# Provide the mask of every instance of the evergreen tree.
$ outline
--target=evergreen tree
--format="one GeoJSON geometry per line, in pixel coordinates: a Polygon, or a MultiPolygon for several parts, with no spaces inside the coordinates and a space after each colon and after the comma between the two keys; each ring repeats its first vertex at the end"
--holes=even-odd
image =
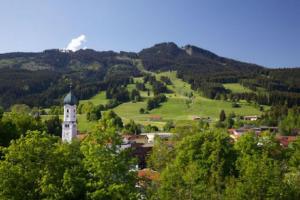
{"type": "Polygon", "coordinates": [[[56,115],[45,121],[46,129],[47,129],[47,133],[57,136],[61,136],[62,130],[62,121],[60,120],[58,115],[56,115]]]}
{"type": "Polygon", "coordinates": [[[2,118],[4,113],[4,109],[0,106],[0,121],[2,118]]]}
{"type": "Polygon", "coordinates": [[[132,120],[130,120],[129,123],[125,124],[124,128],[123,133],[128,134],[130,134],[137,135],[141,133],[141,125],[137,124],[132,120]]]}
{"type": "Polygon", "coordinates": [[[220,122],[224,122],[226,118],[226,115],[224,110],[221,110],[220,114],[219,119],[220,122]]]}
{"type": "Polygon", "coordinates": [[[96,105],[98,106],[94,106],[89,112],[88,111],[86,116],[88,121],[96,121],[100,119],[101,119],[102,114],[100,113],[105,109],[103,105],[96,105]]]}

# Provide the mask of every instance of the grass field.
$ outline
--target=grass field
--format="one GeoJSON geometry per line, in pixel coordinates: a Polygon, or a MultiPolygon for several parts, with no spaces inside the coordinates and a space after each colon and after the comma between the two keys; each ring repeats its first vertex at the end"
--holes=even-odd
{"type": "Polygon", "coordinates": [[[233,94],[234,93],[239,93],[254,92],[248,88],[245,87],[238,83],[226,83],[228,84],[223,84],[223,86],[227,89],[231,90],[233,94]]]}
{"type": "MultiPolygon", "coordinates": [[[[166,76],[170,78],[173,84],[167,87],[174,92],[166,95],[168,97],[168,101],[164,103],[158,108],[152,110],[146,114],[140,114],[139,112],[140,108],[146,108],[147,99],[153,96],[152,91],[148,97],[147,92],[141,92],[141,96],[143,97],[143,101],[134,103],[130,102],[124,103],[113,109],[122,119],[125,123],[132,119],[141,124],[146,125],[150,124],[155,125],[161,128],[167,120],[172,120],[177,124],[183,124],[196,123],[192,120],[193,116],[210,117],[214,121],[218,120],[219,114],[222,109],[228,114],[232,112],[238,115],[258,115],[262,113],[258,109],[252,105],[245,102],[240,102],[241,108],[233,108],[230,101],[214,100],[203,97],[191,90],[189,83],[184,82],[176,77],[176,72],[162,72],[155,75],[159,81],[160,76],[166,76]],[[193,92],[193,97],[188,105],[187,102],[188,98],[186,94],[192,92],[193,92]],[[150,119],[153,115],[162,117],[157,121],[151,121],[150,119]]],[[[97,122],[90,122],[86,120],[86,115],[84,114],[78,116],[78,128],[80,132],[86,132],[91,130],[97,122]]],[[[101,92],[88,100],[81,100],[80,104],[90,101],[95,105],[104,104],[108,101],[105,96],[105,92],[101,92]]],[[[238,84],[223,84],[226,88],[230,89],[234,92],[242,92],[251,91],[238,84]]],[[[128,84],[128,90],[132,90],[136,86],[133,84],[128,84]]],[[[134,82],[142,82],[142,78],[134,78],[134,82]]],[[[150,89],[152,87],[147,84],[146,87],[150,89]]]]}
{"type": "MultiPolygon", "coordinates": [[[[182,121],[192,120],[193,116],[210,117],[214,122],[218,119],[220,111],[223,109],[228,114],[232,112],[238,115],[257,115],[261,114],[258,108],[245,102],[240,102],[241,108],[233,108],[231,102],[218,100],[214,100],[203,97],[198,94],[192,91],[189,84],[177,78],[175,72],[165,72],[156,74],[157,80],[161,76],[168,76],[174,84],[167,87],[175,93],[167,94],[168,98],[168,101],[162,104],[162,106],[149,112],[149,114],[140,114],[138,109],[146,107],[146,101],[148,97],[145,92],[141,95],[146,99],[142,102],[134,103],[131,102],[122,104],[115,108],[114,111],[125,121],[132,119],[142,124],[149,124],[149,123],[161,126],[168,120],[173,120],[179,123],[182,121]],[[191,104],[187,105],[186,101],[189,99],[185,95],[190,92],[194,93],[194,97],[191,104]],[[160,122],[153,122],[149,120],[152,115],[158,115],[162,118],[160,122]]],[[[235,92],[240,91],[247,91],[247,89],[238,84],[230,84],[229,88],[230,87],[235,89],[235,92]]]]}
{"type": "Polygon", "coordinates": [[[90,99],[86,100],[82,100],[81,99],[80,104],[83,104],[89,101],[90,103],[91,101],[94,105],[98,105],[101,104],[105,105],[108,101],[106,98],[105,93],[106,92],[102,91],[101,92],[90,99]]]}

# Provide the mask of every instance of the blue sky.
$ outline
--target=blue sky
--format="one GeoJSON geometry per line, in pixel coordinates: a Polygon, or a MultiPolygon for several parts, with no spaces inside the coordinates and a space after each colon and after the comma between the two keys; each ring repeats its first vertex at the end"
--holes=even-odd
{"type": "Polygon", "coordinates": [[[0,52],[29,51],[39,51],[52,48],[65,48],[71,40],[83,34],[86,41],[82,46],[98,50],[137,51],[161,42],[173,41],[179,45],[192,44],[212,51],[222,56],[255,63],[270,67],[277,67],[300,66],[300,0],[294,0],[25,0],[0,0],[0,52]]]}

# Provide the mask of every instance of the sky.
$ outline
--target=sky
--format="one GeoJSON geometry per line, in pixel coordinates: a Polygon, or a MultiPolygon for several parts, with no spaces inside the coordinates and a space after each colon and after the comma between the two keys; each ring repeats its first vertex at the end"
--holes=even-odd
{"type": "Polygon", "coordinates": [[[221,56],[258,64],[268,67],[300,67],[300,0],[294,0],[25,0],[0,0],[0,53],[21,51],[28,52],[35,52],[55,48],[76,50],[80,48],[91,48],[97,50],[132,51],[136,52],[162,42],[174,42],[179,46],[190,44],[209,50],[221,56]]]}

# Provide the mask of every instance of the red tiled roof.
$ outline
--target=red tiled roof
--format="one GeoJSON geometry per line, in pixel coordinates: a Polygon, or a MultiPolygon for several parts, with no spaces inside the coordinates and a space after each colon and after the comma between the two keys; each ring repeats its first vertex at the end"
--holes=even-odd
{"type": "Polygon", "coordinates": [[[157,115],[154,115],[150,116],[150,119],[161,119],[161,116],[157,115]]]}
{"type": "Polygon", "coordinates": [[[289,144],[297,139],[297,136],[278,136],[275,138],[277,138],[281,145],[284,145],[282,146],[287,147],[289,144]]]}
{"type": "Polygon", "coordinates": [[[89,134],[79,134],[75,136],[81,141],[85,139],[88,135],[89,134]]]}
{"type": "Polygon", "coordinates": [[[143,178],[144,178],[154,181],[158,181],[160,177],[160,176],[159,172],[152,170],[148,168],[144,168],[146,169],[139,170],[138,173],[138,177],[143,178]]]}

